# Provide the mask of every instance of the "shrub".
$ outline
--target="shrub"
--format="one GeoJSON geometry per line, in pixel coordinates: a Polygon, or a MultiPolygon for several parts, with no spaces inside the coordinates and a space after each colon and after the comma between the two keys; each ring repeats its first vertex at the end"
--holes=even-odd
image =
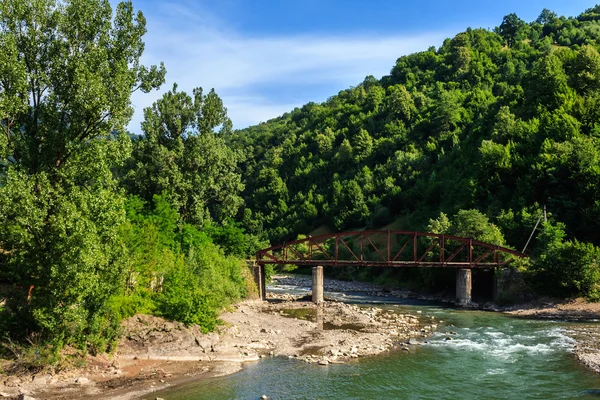
{"type": "Polygon", "coordinates": [[[600,249],[592,244],[576,241],[563,241],[564,235],[564,225],[560,223],[553,225],[546,222],[540,240],[544,249],[530,270],[538,291],[552,296],[563,297],[583,296],[593,300],[600,300],[600,249]]]}
{"type": "Polygon", "coordinates": [[[167,318],[189,324],[199,324],[204,332],[210,331],[216,327],[218,312],[217,304],[213,304],[216,298],[210,295],[207,290],[202,288],[198,276],[192,273],[185,264],[181,263],[165,275],[164,288],[161,294],[157,297],[158,309],[161,315],[167,318]]]}
{"type": "Polygon", "coordinates": [[[215,328],[220,310],[232,302],[247,295],[247,278],[243,273],[243,264],[238,258],[224,253],[224,249],[234,252],[230,246],[220,247],[213,243],[212,234],[219,238],[220,232],[224,234],[223,242],[232,244],[242,231],[232,227],[225,229],[210,227],[207,232],[189,224],[178,224],[178,215],[166,200],[164,195],[154,196],[154,209],[148,209],[147,205],[137,197],[131,197],[126,204],[129,222],[123,227],[122,234],[128,256],[126,262],[127,275],[122,293],[112,298],[111,306],[116,315],[125,319],[137,313],[151,313],[188,324],[198,324],[206,332],[215,328]]]}

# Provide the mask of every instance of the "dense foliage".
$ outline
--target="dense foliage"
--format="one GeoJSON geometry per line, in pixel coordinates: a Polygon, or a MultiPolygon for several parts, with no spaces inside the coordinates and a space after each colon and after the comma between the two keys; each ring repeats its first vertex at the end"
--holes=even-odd
{"type": "Polygon", "coordinates": [[[219,311],[223,306],[243,297],[247,294],[247,287],[239,259],[234,256],[226,256],[222,249],[214,243],[210,235],[187,223],[180,226],[180,215],[166,199],[166,195],[154,195],[153,208],[134,195],[128,199],[126,205],[128,220],[122,227],[121,237],[127,250],[124,285],[112,302],[113,309],[122,317],[128,317],[138,312],[146,312],[161,315],[167,318],[190,324],[200,324],[204,330],[211,330],[216,324],[219,311]]]}
{"type": "Polygon", "coordinates": [[[167,192],[169,198],[178,209],[184,221],[199,224],[203,224],[212,220],[223,221],[234,217],[242,203],[240,193],[243,188],[237,166],[241,158],[241,152],[235,152],[226,145],[224,138],[231,130],[231,124],[221,100],[213,90],[204,96],[201,88],[194,89],[193,98],[186,93],[178,91],[176,86],[152,106],[145,110],[145,119],[141,126],[145,136],[136,141],[128,172],[125,176],[126,183],[132,193],[138,194],[148,201],[156,193],[167,192]]]}
{"type": "MultiPolygon", "coordinates": [[[[269,244],[317,232],[368,227],[427,229],[515,247],[524,245],[545,204],[551,212],[531,250],[533,262],[527,271],[538,291],[560,296],[600,297],[600,189],[600,5],[570,19],[544,9],[536,21],[528,24],[511,13],[495,31],[468,29],[436,48],[399,58],[389,75],[379,80],[372,77],[320,104],[311,103],[271,121],[236,132],[216,91],[195,88],[190,96],[175,86],[144,112],[143,135],[136,137],[124,131],[132,113],[130,93],[156,89],[165,81],[165,67],[140,64],[146,20],[129,2],[118,3],[114,12],[107,0],[16,0],[0,3],[0,288],[0,331],[11,340],[40,339],[50,353],[68,343],[93,351],[109,350],[119,333],[119,320],[142,311],[213,329],[220,309],[251,291],[242,260],[269,244]]],[[[431,270],[420,272],[421,281],[434,287],[440,275],[431,270]]],[[[369,273],[388,275],[392,272],[372,269],[369,273]]]]}
{"type": "Polygon", "coordinates": [[[18,340],[53,342],[48,348],[59,349],[67,343],[96,351],[110,349],[118,336],[120,319],[138,312],[149,312],[212,330],[222,307],[248,294],[242,260],[263,244],[230,220],[241,205],[241,178],[237,168],[240,155],[226,146],[223,136],[232,128],[220,99],[213,91],[205,95],[197,88],[193,99],[175,89],[145,111],[144,137],[133,141],[124,129],[132,114],[130,95],[135,91],[151,92],[165,81],[164,66],[145,67],[139,62],[144,48],[145,20],[141,12],[135,12],[130,1],[119,3],[114,10],[105,0],[18,0],[0,3],[0,234],[0,336],[18,340]]]}
{"type": "Polygon", "coordinates": [[[3,56],[0,62],[0,125],[3,134],[0,139],[0,240],[2,273],[15,285],[7,300],[8,317],[3,317],[3,322],[10,321],[23,333],[30,329],[47,332],[57,339],[80,338],[105,330],[106,303],[120,281],[118,227],[125,219],[123,208],[124,197],[111,171],[129,156],[130,141],[120,134],[132,113],[129,97],[133,90],[148,91],[160,85],[164,79],[164,68],[142,66],[139,61],[143,48],[145,21],[141,13],[135,13],[130,3],[120,3],[113,14],[108,2],[34,0],[3,2],[0,6],[0,50],[3,56]]]}
{"type": "MultiPolygon", "coordinates": [[[[560,17],[546,9],[535,22],[526,23],[513,14],[506,16],[496,31],[469,29],[444,42],[442,46],[399,58],[391,73],[379,80],[369,76],[358,86],[342,91],[321,104],[310,103],[276,119],[237,132],[230,141],[240,149],[249,149],[251,154],[243,164],[246,208],[243,215],[245,226],[278,242],[311,232],[366,227],[394,227],[424,229],[441,211],[449,215],[476,208],[497,226],[509,245],[522,248],[535,224],[543,205],[547,205],[553,221],[563,223],[569,237],[592,244],[572,244],[581,253],[595,254],[600,239],[600,53],[600,5],[574,18],[560,17]]],[[[592,294],[582,286],[567,285],[560,293],[547,286],[549,292],[562,295],[592,294]]],[[[542,240],[534,244],[534,256],[548,252],[542,240]]],[[[560,269],[564,281],[573,279],[567,269],[560,269]]],[[[590,261],[587,266],[597,278],[597,264],[590,261]]]]}

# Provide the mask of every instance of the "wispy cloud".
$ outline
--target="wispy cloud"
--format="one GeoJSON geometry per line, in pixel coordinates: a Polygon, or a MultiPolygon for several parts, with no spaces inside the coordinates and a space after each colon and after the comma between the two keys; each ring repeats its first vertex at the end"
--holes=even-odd
{"type": "Polygon", "coordinates": [[[143,108],[149,106],[176,82],[181,90],[191,91],[194,87],[201,86],[207,90],[213,87],[223,99],[235,127],[240,128],[275,117],[309,101],[322,101],[339,90],[358,83],[367,75],[381,76],[388,73],[399,56],[423,50],[432,45],[439,45],[447,35],[440,32],[409,36],[348,35],[330,36],[312,35],[248,37],[235,32],[226,22],[185,3],[170,4],[168,8],[145,14],[148,19],[144,63],[155,64],[164,61],[167,69],[167,82],[160,91],[149,94],[135,94],[132,100],[136,111],[129,129],[138,133],[143,114],[143,108]]]}

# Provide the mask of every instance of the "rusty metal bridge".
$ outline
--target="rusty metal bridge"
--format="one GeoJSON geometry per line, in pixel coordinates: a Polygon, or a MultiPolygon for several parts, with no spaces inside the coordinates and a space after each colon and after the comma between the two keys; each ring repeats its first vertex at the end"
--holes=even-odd
{"type": "Polygon", "coordinates": [[[368,231],[351,231],[305,238],[270,247],[257,252],[256,259],[258,264],[276,264],[338,266],[393,267],[432,267],[471,268],[490,268],[503,266],[518,258],[528,257],[524,254],[504,247],[481,242],[472,239],[432,233],[391,230],[372,230],[368,231]]]}
{"type": "Polygon", "coordinates": [[[304,238],[277,245],[258,251],[256,255],[256,262],[259,267],[257,282],[262,295],[264,298],[264,264],[295,265],[319,267],[326,266],[393,267],[430,267],[453,268],[461,270],[468,270],[468,296],[470,300],[470,270],[475,269],[486,269],[502,267],[517,259],[527,257],[527,255],[508,248],[479,241],[473,239],[425,232],[393,230],[367,230],[336,233],[304,238]]]}

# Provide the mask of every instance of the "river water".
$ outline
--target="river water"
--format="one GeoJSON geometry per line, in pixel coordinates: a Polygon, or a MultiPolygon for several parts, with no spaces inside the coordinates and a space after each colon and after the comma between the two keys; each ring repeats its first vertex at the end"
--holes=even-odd
{"type": "MultiPolygon", "coordinates": [[[[412,347],[411,352],[395,351],[379,356],[357,360],[344,364],[321,366],[281,357],[269,358],[245,366],[241,372],[229,376],[205,379],[180,386],[152,395],[168,400],[259,399],[262,394],[272,399],[600,399],[600,377],[586,369],[577,362],[572,352],[574,341],[570,336],[583,323],[520,319],[498,313],[447,308],[439,305],[398,299],[396,303],[380,306],[402,312],[420,313],[420,317],[442,320],[437,332],[423,344],[412,347]]],[[[372,298],[356,296],[349,300],[356,302],[372,302],[372,298]]],[[[600,329],[599,322],[585,322],[596,326],[600,329]]]]}

